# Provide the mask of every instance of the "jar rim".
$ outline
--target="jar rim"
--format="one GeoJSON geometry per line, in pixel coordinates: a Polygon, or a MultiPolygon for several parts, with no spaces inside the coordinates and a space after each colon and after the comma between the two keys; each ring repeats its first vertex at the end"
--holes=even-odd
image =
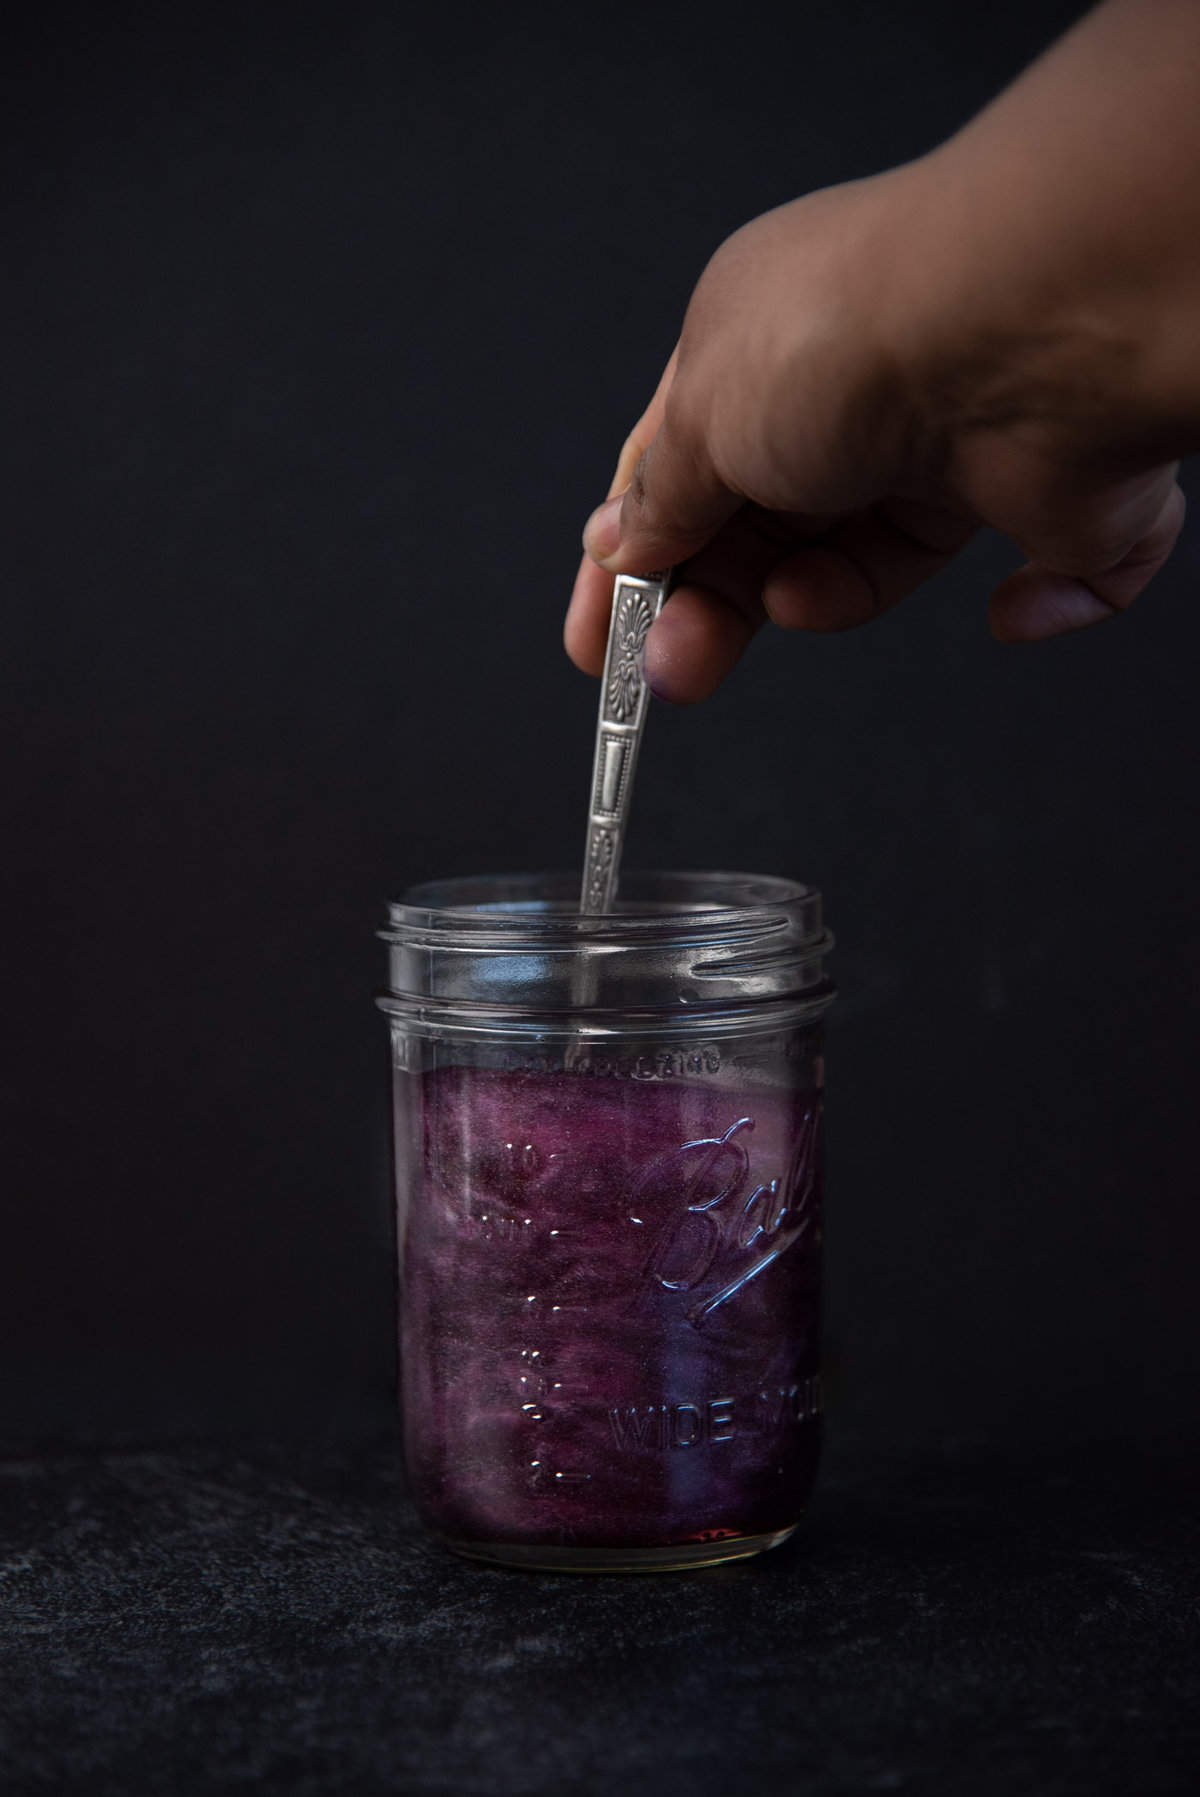
{"type": "Polygon", "coordinates": [[[822,1009],[833,993],[823,965],[833,941],[823,924],[821,895],[815,888],[781,877],[711,872],[635,872],[624,876],[617,909],[605,915],[579,913],[579,874],[542,872],[445,880],[418,885],[389,907],[389,927],[379,932],[389,949],[388,994],[381,1002],[392,1015],[456,1021],[454,1027],[500,1029],[536,1014],[543,1022],[586,1014],[592,1027],[609,1029],[619,1016],[729,1017],[782,1000],[822,1009]]]}
{"type": "Polygon", "coordinates": [[[810,885],[780,876],[705,870],[634,870],[622,874],[620,894],[611,914],[580,913],[578,872],[549,872],[459,877],[417,884],[388,906],[389,936],[436,935],[440,941],[461,934],[476,942],[488,936],[513,947],[516,939],[591,941],[615,946],[624,941],[748,933],[757,936],[801,923],[801,935],[816,941],[823,935],[821,893],[810,885]]]}

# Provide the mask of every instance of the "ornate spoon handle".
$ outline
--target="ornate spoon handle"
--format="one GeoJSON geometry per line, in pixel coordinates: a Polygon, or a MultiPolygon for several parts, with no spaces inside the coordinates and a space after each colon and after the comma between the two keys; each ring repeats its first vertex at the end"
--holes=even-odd
{"type": "Polygon", "coordinates": [[[671,570],[640,576],[619,575],[616,579],[598,716],[580,910],[585,913],[610,913],[614,901],[636,765],[648,703],[642,657],[646,637],[669,592],[671,570]]]}

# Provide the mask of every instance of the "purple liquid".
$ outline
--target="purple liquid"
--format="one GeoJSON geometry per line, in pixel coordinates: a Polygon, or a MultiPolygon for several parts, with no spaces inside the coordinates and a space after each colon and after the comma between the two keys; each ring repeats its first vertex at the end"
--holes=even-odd
{"type": "Polygon", "coordinates": [[[772,1533],[795,1524],[812,1485],[819,1442],[818,1325],[820,1216],[819,1093],[727,1090],[712,1084],[448,1067],[422,1075],[398,1075],[402,1280],[401,1344],[408,1466],[416,1499],[429,1524],[454,1541],[565,1547],[662,1547],[772,1533]]]}

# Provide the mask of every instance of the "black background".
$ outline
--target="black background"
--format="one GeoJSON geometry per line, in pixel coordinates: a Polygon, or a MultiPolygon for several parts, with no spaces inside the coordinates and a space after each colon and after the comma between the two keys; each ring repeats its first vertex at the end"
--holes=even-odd
{"type": "MultiPolygon", "coordinates": [[[[1,1427],[37,1432],[380,1420],[392,1399],[385,1027],[373,1010],[383,903],[417,878],[575,863],[580,848],[596,691],[558,647],[580,529],[670,349],[692,282],[725,233],[787,197],[916,155],[955,128],[1080,9],[1072,4],[683,6],[420,8],[379,3],[316,10],[49,9],[12,28],[4,61],[2,666],[3,1236],[0,1241],[1,1427]]],[[[938,1438],[1193,1436],[1199,1355],[1195,1072],[1200,963],[1194,788],[1200,538],[1194,525],[1150,595],[1121,623],[1034,650],[1001,649],[987,638],[982,603],[1012,550],[985,539],[921,596],[867,631],[830,639],[766,636],[708,706],[652,713],[628,860],[793,873],[822,887],[840,944],[830,1058],[830,1355],[835,1419],[919,1447],[938,1438]]]]}

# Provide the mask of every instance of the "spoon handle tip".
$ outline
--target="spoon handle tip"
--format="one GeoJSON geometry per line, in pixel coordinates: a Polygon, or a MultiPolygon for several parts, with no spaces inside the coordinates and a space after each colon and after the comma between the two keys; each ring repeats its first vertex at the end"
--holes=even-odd
{"type": "Polygon", "coordinates": [[[580,910],[587,914],[605,914],[613,908],[637,758],[648,707],[648,692],[642,668],[645,640],[669,593],[671,570],[640,576],[621,575],[616,578],[597,723],[580,910]]]}

